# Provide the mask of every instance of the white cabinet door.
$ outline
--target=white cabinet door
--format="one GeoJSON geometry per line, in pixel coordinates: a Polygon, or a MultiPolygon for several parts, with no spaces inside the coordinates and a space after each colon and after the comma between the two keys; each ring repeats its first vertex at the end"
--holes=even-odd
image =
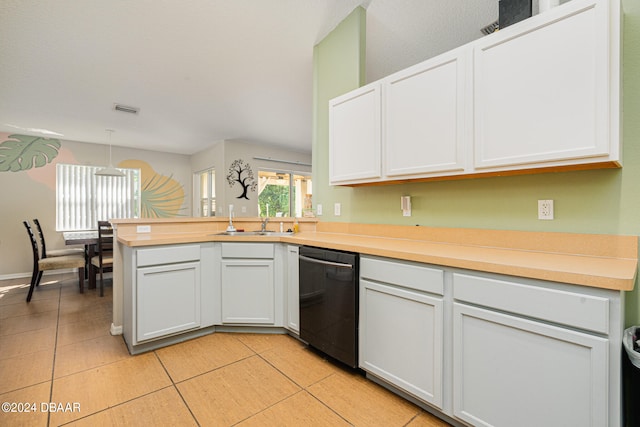
{"type": "Polygon", "coordinates": [[[222,260],[221,265],[221,286],[222,320],[223,324],[275,324],[275,304],[274,265],[273,260],[222,260]]]}
{"type": "Polygon", "coordinates": [[[612,160],[618,161],[618,141],[610,137],[610,120],[610,108],[618,108],[610,98],[610,65],[614,58],[610,58],[609,2],[601,0],[573,1],[481,40],[475,45],[474,73],[475,103],[475,166],[479,169],[508,166],[512,169],[612,160]]]}
{"type": "Polygon", "coordinates": [[[484,426],[526,427],[553,426],[604,426],[608,424],[608,343],[606,339],[546,324],[461,304],[454,303],[454,368],[453,372],[454,388],[454,415],[473,425],[484,426]]]}
{"type": "Polygon", "coordinates": [[[288,329],[296,333],[299,333],[299,263],[298,259],[299,251],[299,247],[294,245],[287,245],[287,293],[286,297],[287,301],[286,308],[286,325],[288,329]]]}
{"type": "Polygon", "coordinates": [[[360,88],[330,101],[329,110],[329,172],[331,184],[353,183],[379,180],[381,176],[381,91],[379,83],[360,88]]]}
{"type": "Polygon", "coordinates": [[[442,409],[443,386],[443,299],[431,297],[421,293],[361,280],[360,285],[359,361],[361,368],[389,382],[399,388],[442,409]]]}
{"type": "Polygon", "coordinates": [[[136,319],[137,342],[161,337],[199,327],[200,323],[200,295],[201,285],[200,262],[195,262],[183,263],[141,268],[137,268],[136,319]]]}
{"type": "Polygon", "coordinates": [[[470,100],[466,93],[470,85],[465,84],[467,78],[471,82],[470,72],[465,69],[466,55],[471,49],[458,49],[417,65],[395,74],[385,80],[383,98],[384,136],[384,167],[385,177],[407,178],[437,172],[463,173],[465,165],[465,139],[468,139],[466,122],[465,107],[470,100]]]}

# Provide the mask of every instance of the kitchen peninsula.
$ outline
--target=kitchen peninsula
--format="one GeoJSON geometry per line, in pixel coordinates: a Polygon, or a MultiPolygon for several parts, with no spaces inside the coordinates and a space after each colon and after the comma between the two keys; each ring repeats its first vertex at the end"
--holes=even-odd
{"type": "MultiPolygon", "coordinates": [[[[297,335],[297,247],[307,245],[360,253],[360,307],[359,366],[373,379],[447,416],[474,425],[497,419],[508,420],[516,412],[530,415],[531,407],[551,409],[536,416],[567,420],[568,414],[599,425],[620,425],[620,356],[624,309],[624,292],[634,288],[638,256],[638,236],[628,236],[443,228],[318,222],[314,219],[300,219],[300,233],[263,235],[224,235],[228,218],[191,218],[158,220],[113,220],[118,243],[114,263],[114,314],[112,333],[123,333],[132,354],[216,330],[259,331],[297,335]],[[420,354],[419,365],[406,360],[405,355],[420,354]],[[509,377],[491,374],[505,368],[513,374],[509,377]],[[392,354],[384,354],[385,348],[396,348],[392,354]]],[[[235,227],[249,231],[260,229],[260,218],[237,218],[235,227]]],[[[273,218],[270,227],[282,220],[284,229],[292,228],[290,218],[273,218]]]]}

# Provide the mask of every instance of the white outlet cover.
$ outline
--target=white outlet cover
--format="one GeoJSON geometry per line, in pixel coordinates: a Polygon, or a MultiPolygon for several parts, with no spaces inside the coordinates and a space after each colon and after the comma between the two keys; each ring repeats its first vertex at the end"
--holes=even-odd
{"type": "Polygon", "coordinates": [[[554,220],[554,200],[538,200],[538,220],[554,220]]]}
{"type": "Polygon", "coordinates": [[[322,204],[317,204],[316,209],[316,214],[319,216],[323,215],[322,214],[322,204]]]}
{"type": "Polygon", "coordinates": [[[341,214],[341,204],[339,203],[335,203],[334,206],[334,215],[336,216],[340,216],[341,214]]]}

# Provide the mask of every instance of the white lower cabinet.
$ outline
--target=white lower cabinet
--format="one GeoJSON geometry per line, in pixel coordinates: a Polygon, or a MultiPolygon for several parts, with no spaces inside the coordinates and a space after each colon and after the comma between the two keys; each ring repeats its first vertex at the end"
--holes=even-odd
{"type": "Polygon", "coordinates": [[[361,257],[359,344],[359,366],[364,370],[388,382],[394,386],[438,408],[442,408],[443,390],[443,298],[436,292],[442,292],[442,270],[432,269],[413,263],[394,262],[375,258],[361,257]],[[436,294],[426,293],[434,290],[436,294]]]}
{"type": "MultiPolygon", "coordinates": [[[[274,277],[274,243],[222,243],[222,259],[220,264],[221,284],[222,324],[253,324],[276,325],[276,289],[274,277]]],[[[281,303],[277,306],[282,307],[281,303]]]]}
{"type": "Polygon", "coordinates": [[[150,349],[164,338],[173,339],[182,333],[196,330],[212,325],[211,313],[215,313],[215,298],[212,294],[212,263],[207,261],[212,259],[213,244],[198,244],[169,245],[139,248],[124,247],[123,267],[124,271],[123,279],[124,293],[123,315],[124,319],[123,334],[131,354],[150,349]]]}
{"type": "Polygon", "coordinates": [[[454,308],[454,415],[474,425],[489,426],[560,426],[603,426],[608,425],[608,341],[604,338],[471,306],[455,303],[454,308]]]}
{"type": "Polygon", "coordinates": [[[137,340],[142,341],[160,337],[200,327],[200,288],[201,284],[200,271],[200,262],[194,262],[139,268],[137,272],[137,340]]]}
{"type": "Polygon", "coordinates": [[[620,360],[622,321],[620,292],[502,276],[460,273],[454,273],[452,277],[453,291],[453,412],[455,416],[473,425],[484,426],[620,426],[620,360]]]}

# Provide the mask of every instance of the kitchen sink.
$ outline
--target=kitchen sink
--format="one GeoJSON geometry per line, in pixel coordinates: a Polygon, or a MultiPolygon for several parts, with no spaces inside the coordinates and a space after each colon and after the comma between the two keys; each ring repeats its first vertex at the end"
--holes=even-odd
{"type": "Polygon", "coordinates": [[[265,231],[225,231],[223,232],[216,233],[216,235],[237,236],[288,236],[293,234],[293,232],[287,232],[265,231]]]}

